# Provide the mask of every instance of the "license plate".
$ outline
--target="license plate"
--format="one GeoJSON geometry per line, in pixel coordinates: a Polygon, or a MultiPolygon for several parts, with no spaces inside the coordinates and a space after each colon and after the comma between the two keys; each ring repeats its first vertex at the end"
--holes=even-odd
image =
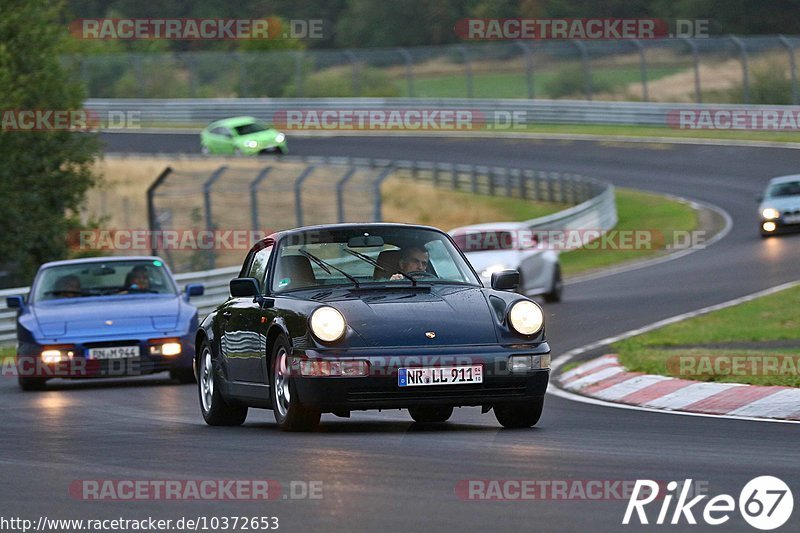
{"type": "Polygon", "coordinates": [[[793,224],[800,223],[800,215],[792,215],[788,216],[784,216],[784,222],[787,224],[793,224]]]}
{"type": "Polygon", "coordinates": [[[112,347],[90,348],[89,351],[89,359],[115,359],[134,358],[140,356],[140,350],[139,346],[121,346],[117,347],[112,347]]]}
{"type": "Polygon", "coordinates": [[[483,374],[482,369],[482,365],[472,365],[470,366],[436,367],[400,368],[398,372],[398,387],[422,386],[482,383],[483,374]]]}

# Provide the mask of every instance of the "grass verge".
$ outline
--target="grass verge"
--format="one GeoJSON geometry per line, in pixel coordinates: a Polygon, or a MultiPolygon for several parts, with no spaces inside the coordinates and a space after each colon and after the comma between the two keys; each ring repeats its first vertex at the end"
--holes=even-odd
{"type": "Polygon", "coordinates": [[[732,307],[683,321],[646,334],[615,343],[612,347],[623,365],[632,371],[719,382],[733,382],[762,385],[800,386],[800,340],[797,335],[800,328],[800,287],[795,287],[732,307]],[[733,355],[738,359],[740,367],[727,363],[733,355]],[[759,343],[776,348],[760,347],[759,343]]]}
{"type": "Polygon", "coordinates": [[[689,205],[661,195],[619,188],[616,191],[618,223],[609,235],[614,243],[623,244],[623,240],[613,236],[630,235],[633,230],[640,233],[644,232],[651,237],[651,244],[641,246],[636,249],[614,249],[609,246],[602,248],[599,241],[596,245],[590,244],[583,248],[560,254],[562,270],[565,275],[573,275],[593,270],[617,265],[625,262],[653,257],[665,254],[667,246],[673,243],[673,237],[677,231],[691,231],[697,228],[698,220],[697,213],[689,205]]]}

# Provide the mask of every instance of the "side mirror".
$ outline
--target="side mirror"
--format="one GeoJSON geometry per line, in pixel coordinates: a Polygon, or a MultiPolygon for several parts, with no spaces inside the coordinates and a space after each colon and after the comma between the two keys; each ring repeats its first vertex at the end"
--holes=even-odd
{"type": "Polygon", "coordinates": [[[498,272],[494,272],[491,277],[491,287],[496,290],[512,290],[518,287],[520,279],[519,271],[514,270],[506,270],[498,272]]]}
{"type": "Polygon", "coordinates": [[[759,203],[763,202],[764,198],[763,194],[759,194],[756,196],[756,200],[758,204],[759,203]]]}
{"type": "Polygon", "coordinates": [[[6,300],[7,307],[13,309],[20,309],[24,307],[24,300],[22,296],[8,296],[6,300]]]}
{"type": "Polygon", "coordinates": [[[259,281],[254,278],[235,278],[230,281],[230,292],[233,297],[256,297],[260,295],[259,281]]]}
{"type": "Polygon", "coordinates": [[[185,294],[187,299],[193,296],[200,296],[204,294],[204,286],[201,284],[188,284],[185,288],[185,294]]]}

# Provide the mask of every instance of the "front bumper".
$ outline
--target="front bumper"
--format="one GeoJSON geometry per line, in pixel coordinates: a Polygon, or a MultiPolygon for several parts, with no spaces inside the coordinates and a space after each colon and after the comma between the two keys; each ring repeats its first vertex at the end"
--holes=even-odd
{"type": "Polygon", "coordinates": [[[800,231],[800,222],[795,222],[787,223],[783,216],[777,219],[761,219],[760,228],[762,234],[771,235],[789,233],[800,231]],[[772,231],[766,231],[764,228],[764,223],[771,222],[775,224],[775,229],[772,231]]]}
{"type": "Polygon", "coordinates": [[[292,359],[335,360],[365,360],[369,362],[369,375],[360,377],[304,377],[293,371],[293,383],[300,402],[304,405],[325,412],[393,408],[406,408],[419,405],[484,406],[529,402],[544,396],[549,382],[549,368],[512,373],[507,366],[511,355],[535,355],[549,357],[550,349],[546,342],[533,345],[460,347],[412,350],[350,350],[327,354],[309,350],[293,353],[292,359]],[[477,364],[483,366],[483,382],[478,384],[457,384],[402,387],[398,386],[398,368],[463,366],[477,364]]]}
{"type": "Polygon", "coordinates": [[[44,363],[40,356],[42,349],[50,344],[30,342],[19,344],[17,358],[17,372],[20,377],[49,379],[58,378],[70,379],[112,377],[124,377],[144,375],[166,371],[192,368],[194,353],[194,340],[191,335],[180,337],[181,353],[174,356],[167,356],[150,354],[150,339],[109,340],[88,340],[76,343],[58,343],[72,346],[73,357],[57,363],[44,363]],[[138,345],[140,357],[112,359],[89,359],[89,349],[97,347],[130,346],[138,345]]]}

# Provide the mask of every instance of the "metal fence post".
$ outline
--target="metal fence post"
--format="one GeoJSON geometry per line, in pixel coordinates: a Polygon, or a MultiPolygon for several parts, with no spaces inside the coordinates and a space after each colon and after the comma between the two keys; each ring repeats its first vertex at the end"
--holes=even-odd
{"type": "Polygon", "coordinates": [[[690,38],[686,37],[680,38],[688,44],[692,53],[694,65],[695,88],[696,98],[696,103],[702,103],[701,83],[699,66],[699,54],[697,46],[690,38]]]}
{"type": "Polygon", "coordinates": [[[186,58],[184,62],[187,68],[188,79],[189,85],[189,98],[195,98],[196,94],[196,87],[197,83],[196,78],[196,71],[195,66],[194,55],[190,53],[182,53],[181,55],[186,58]]]}
{"type": "Polygon", "coordinates": [[[637,39],[633,39],[631,42],[635,45],[638,51],[639,56],[640,60],[640,68],[642,84],[642,94],[644,103],[649,101],[648,92],[647,67],[644,47],[641,42],[637,39]]]}
{"type": "Polygon", "coordinates": [[[295,97],[303,97],[303,52],[299,51],[295,53],[295,97]]]}
{"type": "Polygon", "coordinates": [[[515,44],[523,50],[525,61],[525,74],[527,93],[528,99],[535,99],[535,89],[533,77],[533,69],[532,48],[522,41],[514,41],[515,44]]]}
{"type": "Polygon", "coordinates": [[[160,187],[167,178],[173,171],[172,167],[167,166],[147,189],[146,197],[147,199],[147,206],[148,222],[151,238],[151,249],[152,255],[158,255],[155,244],[155,232],[159,229],[157,218],[155,211],[155,193],[157,188],[160,187]]]}
{"type": "Polygon", "coordinates": [[[354,167],[349,168],[336,183],[337,207],[338,222],[345,222],[344,197],[344,189],[346,184],[358,170],[354,167]]]}
{"type": "MultiPolygon", "coordinates": [[[[223,165],[214,172],[203,185],[203,189],[206,229],[207,230],[212,232],[214,228],[213,221],[211,199],[211,188],[227,169],[227,166],[223,165]]],[[[209,268],[215,268],[215,255],[213,249],[209,249],[209,268]]]]}
{"type": "Polygon", "coordinates": [[[261,170],[254,180],[251,182],[249,187],[251,196],[251,213],[252,227],[253,231],[258,231],[259,227],[258,200],[258,188],[260,184],[267,176],[272,169],[270,165],[261,170]]]}
{"type": "Polygon", "coordinates": [[[374,212],[373,217],[375,222],[382,222],[382,214],[381,210],[382,206],[381,189],[382,183],[393,173],[395,169],[393,165],[389,165],[383,170],[376,179],[373,185],[374,197],[374,212]]]}
{"type": "Polygon", "coordinates": [[[800,96],[798,95],[797,76],[797,70],[794,49],[790,41],[784,35],[779,35],[779,39],[781,43],[787,50],[789,56],[791,80],[792,102],[796,106],[800,101],[800,96]]]}
{"type": "Polygon", "coordinates": [[[743,97],[745,105],[750,103],[749,79],[748,56],[745,43],[742,40],[735,36],[731,35],[730,38],[740,51],[742,67],[743,97]]]}
{"type": "Polygon", "coordinates": [[[313,165],[308,165],[296,179],[294,184],[295,204],[297,226],[303,226],[302,196],[301,195],[303,182],[309,177],[316,167],[313,165]]]}
{"type": "Polygon", "coordinates": [[[406,66],[406,77],[408,85],[408,97],[413,98],[414,96],[414,89],[413,66],[413,58],[406,48],[402,48],[398,48],[398,52],[403,56],[406,66]]]}
{"type": "Polygon", "coordinates": [[[348,49],[343,51],[344,52],[351,64],[352,72],[352,89],[354,96],[359,97],[360,95],[360,75],[359,71],[358,60],[355,54],[352,50],[348,49]]]}
{"type": "Polygon", "coordinates": [[[473,87],[473,79],[471,65],[469,55],[467,50],[462,44],[456,47],[461,54],[463,58],[465,69],[465,75],[467,94],[467,98],[474,98],[473,87]]]}
{"type": "Polygon", "coordinates": [[[581,63],[584,74],[585,91],[586,99],[590,101],[592,100],[592,85],[588,54],[585,44],[579,40],[572,40],[573,44],[577,47],[581,55],[581,63]]]}

